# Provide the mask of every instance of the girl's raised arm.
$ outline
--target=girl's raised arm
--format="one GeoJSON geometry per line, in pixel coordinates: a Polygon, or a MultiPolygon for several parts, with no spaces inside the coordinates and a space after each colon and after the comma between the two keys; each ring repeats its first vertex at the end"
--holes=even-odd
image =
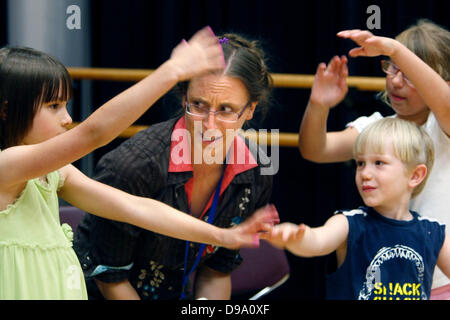
{"type": "Polygon", "coordinates": [[[450,85],[444,79],[429,66],[405,46],[396,40],[391,38],[375,36],[368,31],[354,30],[346,30],[338,33],[338,37],[348,38],[356,42],[360,46],[351,50],[349,54],[353,57],[364,56],[372,57],[380,55],[389,56],[392,60],[413,84],[416,89],[423,99],[425,103],[435,115],[443,131],[450,137],[450,85]]]}
{"type": "Polygon", "coordinates": [[[65,181],[58,194],[62,198],[71,204],[89,213],[109,219],[129,223],[161,234],[180,239],[216,245],[234,249],[245,246],[254,248],[259,242],[258,234],[262,231],[269,231],[274,223],[278,223],[278,214],[273,206],[264,207],[258,210],[248,219],[235,227],[227,229],[219,228],[175,209],[161,202],[152,199],[135,196],[89,178],[82,173],[71,164],[61,169],[60,173],[65,181]]]}
{"type": "Polygon", "coordinates": [[[348,73],[347,60],[345,56],[340,57],[334,56],[327,66],[323,62],[318,66],[311,92],[310,98],[303,117],[299,131],[299,148],[302,155],[305,159],[316,162],[338,162],[352,159],[352,147],[358,133],[355,129],[351,128],[335,132],[327,132],[327,121],[330,110],[332,108],[342,101],[347,93],[348,89],[346,81],[348,73]]]}
{"type": "Polygon", "coordinates": [[[195,75],[220,69],[225,66],[222,49],[211,29],[207,27],[195,34],[189,42],[183,41],[173,51],[171,57],[150,75],[112,99],[99,108],[81,124],[69,131],[37,144],[16,146],[6,149],[0,153],[0,185],[6,189],[33,178],[41,176],[58,169],[81,158],[95,149],[108,143],[116,137],[141,116],[146,110],[179,81],[185,80],[195,75]]]}

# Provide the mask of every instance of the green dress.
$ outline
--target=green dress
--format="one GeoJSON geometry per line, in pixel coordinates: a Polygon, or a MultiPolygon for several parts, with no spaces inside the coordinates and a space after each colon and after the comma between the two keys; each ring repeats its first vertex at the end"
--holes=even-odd
{"type": "Polygon", "coordinates": [[[29,180],[19,198],[0,213],[0,299],[68,299],[72,300],[87,299],[87,294],[82,269],[72,246],[73,233],[69,225],[60,223],[57,191],[60,181],[59,171],[55,171],[47,175],[47,182],[36,179],[29,180]]]}

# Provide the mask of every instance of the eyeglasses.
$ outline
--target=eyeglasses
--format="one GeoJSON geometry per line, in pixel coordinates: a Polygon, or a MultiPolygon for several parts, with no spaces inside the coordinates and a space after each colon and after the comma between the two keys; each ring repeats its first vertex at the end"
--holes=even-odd
{"type": "Polygon", "coordinates": [[[185,102],[186,109],[186,113],[192,116],[201,118],[202,120],[207,118],[209,115],[211,113],[215,115],[216,120],[227,123],[236,123],[250,104],[250,100],[242,109],[239,113],[232,111],[218,110],[220,111],[211,111],[201,103],[191,103],[185,102]]]}
{"type": "Polygon", "coordinates": [[[382,69],[387,75],[394,76],[400,71],[402,75],[403,80],[411,87],[415,87],[413,83],[409,80],[399,68],[398,66],[391,61],[389,60],[383,60],[382,59],[381,64],[382,69]]]}

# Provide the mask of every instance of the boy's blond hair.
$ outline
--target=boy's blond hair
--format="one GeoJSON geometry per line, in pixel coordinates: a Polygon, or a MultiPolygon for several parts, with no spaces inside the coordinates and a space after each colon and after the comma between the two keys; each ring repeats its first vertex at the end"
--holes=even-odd
{"type": "Polygon", "coordinates": [[[395,156],[403,162],[407,171],[414,169],[417,165],[422,164],[426,165],[427,169],[427,174],[423,181],[413,190],[412,198],[418,195],[423,189],[433,165],[434,159],[434,149],[433,142],[427,133],[419,126],[413,122],[396,118],[384,118],[373,123],[366,127],[358,136],[353,148],[353,156],[363,154],[368,150],[383,154],[387,145],[392,142],[395,156]]]}

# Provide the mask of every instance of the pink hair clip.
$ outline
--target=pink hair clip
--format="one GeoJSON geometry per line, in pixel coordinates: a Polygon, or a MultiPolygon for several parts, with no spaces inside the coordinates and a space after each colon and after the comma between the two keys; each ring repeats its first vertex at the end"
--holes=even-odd
{"type": "Polygon", "coordinates": [[[221,44],[225,44],[223,43],[227,44],[229,41],[229,39],[225,37],[224,37],[220,39],[219,38],[219,43],[221,44]]]}

